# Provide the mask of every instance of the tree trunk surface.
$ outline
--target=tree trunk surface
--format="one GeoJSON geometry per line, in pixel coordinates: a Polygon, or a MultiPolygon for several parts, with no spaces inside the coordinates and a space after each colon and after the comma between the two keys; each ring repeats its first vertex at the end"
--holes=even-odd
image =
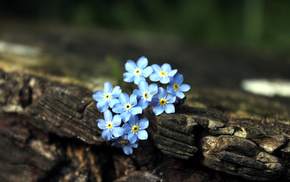
{"type": "Polygon", "coordinates": [[[110,142],[102,139],[96,120],[103,117],[96,107],[96,103],[92,98],[93,91],[81,86],[59,82],[30,74],[0,70],[0,181],[15,182],[54,181],[155,181],[236,181],[254,180],[267,181],[276,179],[283,180],[290,180],[290,126],[289,105],[275,100],[239,91],[212,89],[193,89],[188,93],[185,105],[178,107],[175,114],[163,114],[157,117],[152,113],[152,108],[147,108],[142,115],[151,121],[148,129],[149,137],[148,141],[140,141],[139,146],[130,156],[126,156],[121,149],[111,147],[110,142]]]}

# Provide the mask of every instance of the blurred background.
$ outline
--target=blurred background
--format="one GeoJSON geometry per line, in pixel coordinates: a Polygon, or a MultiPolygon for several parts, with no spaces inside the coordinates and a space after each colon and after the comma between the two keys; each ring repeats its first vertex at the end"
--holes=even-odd
{"type": "Polygon", "coordinates": [[[129,58],[135,61],[142,56],[149,58],[149,64],[161,64],[168,62],[181,73],[183,73],[187,82],[195,86],[205,86],[225,88],[239,88],[242,80],[249,78],[284,79],[290,79],[290,20],[290,0],[190,0],[156,0],[152,1],[144,0],[129,0],[125,1],[115,0],[85,0],[81,1],[73,0],[45,0],[41,1],[29,0],[0,0],[0,61],[11,68],[10,63],[24,64],[23,69],[40,70],[46,74],[61,76],[68,76],[96,84],[101,77],[105,79],[113,78],[119,80],[118,76],[124,71],[124,64],[129,58]],[[24,46],[25,51],[19,53],[12,48],[16,46],[24,46]]]}

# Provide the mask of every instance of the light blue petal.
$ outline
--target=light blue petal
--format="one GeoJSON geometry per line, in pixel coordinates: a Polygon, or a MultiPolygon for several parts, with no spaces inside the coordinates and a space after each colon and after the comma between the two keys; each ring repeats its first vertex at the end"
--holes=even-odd
{"type": "Polygon", "coordinates": [[[109,103],[110,108],[113,108],[115,104],[119,103],[119,100],[117,99],[111,99],[110,98],[109,103]]]}
{"type": "Polygon", "coordinates": [[[98,127],[103,130],[106,129],[107,126],[105,120],[101,119],[99,119],[98,122],[98,127]]]}
{"type": "Polygon", "coordinates": [[[110,110],[106,110],[104,113],[104,117],[105,121],[108,121],[106,122],[111,121],[112,121],[112,114],[110,110]]]}
{"type": "Polygon", "coordinates": [[[121,117],[120,115],[114,115],[113,119],[112,120],[113,125],[115,126],[119,126],[121,123],[122,118],[121,117]]]}
{"type": "Polygon", "coordinates": [[[154,105],[152,106],[157,105],[158,105],[159,101],[159,98],[157,97],[153,97],[151,101],[150,103],[149,101],[149,105],[154,105]]]}
{"type": "Polygon", "coordinates": [[[172,86],[173,86],[174,82],[174,77],[171,76],[169,77],[170,79],[169,85],[172,86]]]}
{"type": "Polygon", "coordinates": [[[139,125],[140,130],[141,129],[145,129],[149,126],[149,122],[147,118],[142,118],[141,120],[140,118],[139,125]]]}
{"type": "Polygon", "coordinates": [[[151,64],[152,70],[153,68],[154,73],[158,73],[158,74],[162,71],[159,65],[155,64],[153,64],[152,66],[151,64]]]}
{"type": "Polygon", "coordinates": [[[123,125],[122,128],[124,133],[130,133],[131,131],[131,125],[130,125],[127,123],[123,125]]]}
{"type": "Polygon", "coordinates": [[[123,74],[124,80],[126,82],[133,82],[135,78],[135,75],[133,73],[127,72],[123,74]]]}
{"type": "Polygon", "coordinates": [[[158,85],[156,84],[150,84],[148,89],[149,93],[149,94],[153,96],[153,95],[157,94],[158,90],[158,85]]]}
{"type": "Polygon", "coordinates": [[[169,77],[165,76],[167,77],[161,77],[160,81],[162,84],[166,84],[169,83],[170,80],[169,77]]]}
{"type": "Polygon", "coordinates": [[[137,105],[137,95],[133,94],[131,94],[130,97],[130,104],[133,106],[137,105]]]}
{"type": "Polygon", "coordinates": [[[166,90],[161,87],[158,88],[158,93],[157,94],[158,98],[164,98],[167,94],[166,90]]]}
{"type": "Polygon", "coordinates": [[[173,104],[166,104],[165,107],[165,112],[169,114],[170,113],[174,113],[175,112],[175,108],[173,104]]]}
{"type": "Polygon", "coordinates": [[[112,132],[112,134],[115,136],[113,137],[118,137],[123,135],[123,129],[120,127],[113,127],[112,132]]]}
{"type": "Polygon", "coordinates": [[[157,105],[153,108],[153,113],[154,111],[155,115],[159,115],[164,112],[164,108],[165,109],[163,106],[157,105]]]}
{"type": "Polygon", "coordinates": [[[145,81],[145,78],[141,75],[137,75],[139,76],[135,76],[134,80],[134,84],[139,85],[137,84],[141,81],[145,81]]]}
{"type": "Polygon", "coordinates": [[[138,142],[137,142],[133,144],[130,144],[131,147],[136,148],[138,147],[138,142]]]}
{"type": "Polygon", "coordinates": [[[146,99],[142,98],[143,99],[140,99],[137,106],[139,106],[143,109],[145,109],[148,105],[148,101],[146,99]]]}
{"type": "Polygon", "coordinates": [[[129,120],[129,124],[132,126],[138,124],[139,120],[138,116],[134,115],[132,115],[129,120]]]}
{"type": "Polygon", "coordinates": [[[137,62],[137,66],[138,68],[143,69],[148,65],[148,59],[145,57],[143,56],[139,58],[137,62]]]}
{"type": "Polygon", "coordinates": [[[137,135],[136,134],[131,132],[131,133],[128,134],[128,138],[131,144],[136,142],[137,140],[137,135]]]}
{"type": "Polygon", "coordinates": [[[136,63],[134,61],[130,60],[128,60],[125,64],[125,69],[129,72],[134,72],[137,67],[136,68],[136,63]]]}
{"type": "Polygon", "coordinates": [[[179,90],[183,92],[185,92],[189,91],[191,87],[187,84],[182,84],[179,86],[179,90]]]}
{"type": "Polygon", "coordinates": [[[140,130],[139,132],[138,130],[137,137],[141,140],[147,140],[148,138],[148,134],[146,130],[140,130]]]}
{"type": "Polygon", "coordinates": [[[102,91],[98,90],[96,90],[93,95],[93,98],[97,101],[105,100],[104,99],[104,93],[102,91]]]}
{"type": "Polygon", "coordinates": [[[180,91],[176,91],[175,94],[178,98],[182,99],[186,96],[185,95],[184,93],[180,91]]]}
{"type": "Polygon", "coordinates": [[[121,104],[125,105],[125,104],[129,103],[129,97],[127,93],[121,93],[119,97],[119,100],[121,104]]]}
{"type": "Polygon", "coordinates": [[[106,93],[110,93],[112,90],[112,84],[109,82],[105,82],[104,85],[104,91],[105,95],[106,93]]]}
{"type": "Polygon", "coordinates": [[[121,149],[123,149],[123,152],[127,155],[129,155],[133,153],[133,151],[132,147],[126,146],[125,146],[121,149]]]}
{"type": "Polygon", "coordinates": [[[103,138],[109,140],[110,140],[112,136],[112,132],[110,130],[106,129],[104,131],[103,129],[102,136],[103,138]]]}
{"type": "Polygon", "coordinates": [[[182,74],[176,74],[174,77],[174,82],[178,85],[182,84],[183,80],[184,79],[182,74]]]}
{"type": "Polygon", "coordinates": [[[114,113],[120,113],[124,112],[124,106],[120,103],[118,103],[114,105],[113,109],[112,109],[114,113]]]}
{"type": "Polygon", "coordinates": [[[173,87],[169,85],[168,87],[167,85],[167,92],[171,94],[171,95],[175,95],[175,91],[173,87]]]}
{"type": "Polygon", "coordinates": [[[174,103],[176,100],[176,96],[169,94],[168,94],[166,98],[167,103],[174,103]]]}
{"type": "Polygon", "coordinates": [[[112,90],[111,95],[114,97],[118,97],[121,93],[121,91],[120,86],[117,86],[112,90]]]}
{"type": "Polygon", "coordinates": [[[172,77],[177,73],[177,69],[173,69],[175,70],[172,70],[168,73],[166,74],[170,77],[172,77]]]}
{"type": "Polygon", "coordinates": [[[103,100],[104,101],[99,101],[97,104],[97,108],[102,112],[106,111],[108,109],[109,105],[107,101],[103,100]]]}
{"type": "Polygon", "coordinates": [[[150,102],[152,100],[153,96],[154,95],[150,95],[150,93],[147,99],[146,98],[147,102],[150,102]]]}
{"type": "Polygon", "coordinates": [[[141,92],[148,91],[148,83],[145,81],[140,81],[138,85],[138,87],[141,92]]]}
{"type": "Polygon", "coordinates": [[[113,146],[119,148],[123,147],[123,145],[121,143],[117,142],[113,142],[111,146],[113,146]]]}
{"type": "Polygon", "coordinates": [[[143,96],[141,91],[137,89],[136,88],[133,92],[133,94],[137,95],[137,99],[139,99],[143,96]]]}
{"type": "Polygon", "coordinates": [[[172,70],[171,69],[171,68],[170,64],[166,63],[164,63],[161,67],[162,70],[167,73],[172,70]]]}
{"type": "Polygon", "coordinates": [[[127,122],[132,114],[130,112],[126,111],[124,112],[123,113],[122,111],[121,116],[124,122],[127,122]]]}
{"type": "Polygon", "coordinates": [[[148,66],[148,67],[142,70],[142,74],[144,77],[148,77],[152,72],[153,74],[153,70],[151,66],[148,66]]]}
{"type": "Polygon", "coordinates": [[[155,82],[160,80],[161,77],[160,74],[156,73],[151,73],[153,74],[150,74],[149,78],[151,81],[155,81],[155,82]]]}
{"type": "Polygon", "coordinates": [[[143,113],[142,112],[142,108],[139,106],[134,106],[136,107],[132,107],[131,110],[132,115],[135,115],[143,113]]]}

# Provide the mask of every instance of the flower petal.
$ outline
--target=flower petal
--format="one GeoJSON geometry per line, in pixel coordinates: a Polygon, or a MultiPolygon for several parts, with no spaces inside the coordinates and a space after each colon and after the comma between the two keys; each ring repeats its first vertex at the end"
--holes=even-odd
{"type": "Polygon", "coordinates": [[[103,130],[106,129],[107,126],[105,120],[103,119],[98,119],[98,127],[103,130]]]}
{"type": "Polygon", "coordinates": [[[149,101],[149,105],[158,105],[159,101],[159,98],[157,97],[153,97],[151,101],[150,103],[149,101]]]}
{"type": "Polygon", "coordinates": [[[132,147],[128,146],[125,146],[122,148],[124,153],[127,155],[129,155],[133,153],[133,151],[132,147]]]}
{"type": "Polygon", "coordinates": [[[103,101],[99,101],[97,104],[97,108],[101,111],[99,112],[103,112],[107,110],[109,106],[108,102],[104,100],[101,100],[103,101]]]}
{"type": "Polygon", "coordinates": [[[113,108],[115,104],[119,103],[119,100],[117,99],[111,99],[110,98],[109,103],[110,108],[113,108]]]}
{"type": "Polygon", "coordinates": [[[177,69],[173,69],[175,70],[172,70],[168,73],[166,74],[170,77],[174,76],[177,72],[177,69]]]}
{"type": "Polygon", "coordinates": [[[142,98],[139,100],[137,107],[138,106],[139,106],[143,109],[145,109],[148,105],[148,101],[146,99],[142,98]]]}
{"type": "Polygon", "coordinates": [[[148,59],[145,57],[143,56],[139,58],[137,62],[137,66],[138,68],[143,69],[148,65],[148,59]]]}
{"type": "Polygon", "coordinates": [[[149,122],[147,118],[142,118],[141,120],[140,118],[139,125],[140,130],[141,129],[145,129],[149,126],[149,122]]]}
{"type": "Polygon", "coordinates": [[[187,84],[182,84],[179,86],[179,90],[183,92],[185,92],[189,91],[191,87],[187,84]]]}
{"type": "Polygon", "coordinates": [[[135,76],[134,80],[134,84],[139,85],[137,84],[141,81],[145,81],[145,78],[141,75],[137,75],[139,76],[135,76]]]}
{"type": "Polygon", "coordinates": [[[129,72],[125,72],[123,75],[125,83],[126,82],[133,82],[135,77],[135,75],[134,74],[129,72]]]}
{"type": "Polygon", "coordinates": [[[178,85],[182,84],[183,80],[184,79],[182,74],[176,74],[174,77],[174,82],[178,85]]]}
{"type": "Polygon", "coordinates": [[[112,136],[112,132],[108,129],[104,129],[106,130],[103,130],[102,135],[103,138],[109,140],[110,140],[112,136]]]}
{"type": "Polygon", "coordinates": [[[129,120],[129,124],[132,126],[137,124],[139,120],[138,116],[134,115],[132,115],[129,120]]]}
{"type": "Polygon", "coordinates": [[[137,95],[137,99],[139,99],[143,96],[141,91],[137,89],[136,88],[133,92],[133,94],[137,95]]]}
{"type": "Polygon", "coordinates": [[[131,109],[132,116],[133,115],[141,114],[142,112],[142,108],[140,106],[136,106],[132,108],[131,109]]]}
{"type": "Polygon", "coordinates": [[[176,91],[175,94],[178,98],[182,99],[186,96],[185,95],[184,93],[180,91],[176,91]]]}
{"type": "Polygon", "coordinates": [[[136,148],[138,147],[138,142],[133,143],[135,144],[130,144],[131,147],[136,148]]]}
{"type": "Polygon", "coordinates": [[[124,122],[127,122],[132,114],[130,113],[132,112],[124,111],[126,112],[122,112],[121,115],[122,118],[124,122]]]}
{"type": "Polygon", "coordinates": [[[113,97],[117,97],[121,94],[121,90],[120,86],[116,86],[112,91],[111,94],[113,97]]]}
{"type": "Polygon", "coordinates": [[[106,93],[110,93],[112,90],[112,84],[109,82],[105,82],[104,85],[104,91],[105,95],[106,93]]]}
{"type": "Polygon", "coordinates": [[[148,134],[146,130],[140,130],[139,132],[138,130],[137,137],[141,140],[147,140],[148,138],[148,134]]]}
{"type": "Polygon", "coordinates": [[[123,125],[122,128],[124,133],[130,133],[131,131],[131,125],[130,125],[127,123],[123,125]]]}
{"type": "Polygon", "coordinates": [[[173,87],[169,85],[168,87],[167,85],[167,92],[171,94],[171,95],[175,95],[175,91],[173,87]]]}
{"type": "Polygon", "coordinates": [[[168,94],[166,98],[167,103],[174,103],[176,99],[176,96],[169,94],[168,94]]]}
{"type": "Polygon", "coordinates": [[[104,99],[104,95],[103,91],[97,90],[93,93],[93,98],[97,101],[105,100],[104,99]]]}
{"type": "Polygon", "coordinates": [[[113,146],[119,148],[123,147],[123,145],[119,142],[113,142],[111,146],[113,146]]]}
{"type": "Polygon", "coordinates": [[[174,113],[175,112],[175,108],[173,104],[166,104],[165,108],[165,112],[169,114],[170,113],[174,113]]]}
{"type": "Polygon", "coordinates": [[[152,70],[153,68],[154,73],[160,73],[162,71],[159,65],[155,64],[153,64],[152,66],[151,64],[152,70]]]}
{"type": "Polygon", "coordinates": [[[137,135],[135,133],[131,132],[128,134],[128,140],[129,140],[131,144],[136,142],[137,140],[137,135]]]}
{"type": "Polygon", "coordinates": [[[118,103],[114,105],[113,109],[112,109],[114,113],[120,113],[124,112],[124,105],[120,104],[122,103],[118,103]]]}
{"type": "Polygon", "coordinates": [[[162,84],[166,84],[169,83],[170,79],[170,78],[166,76],[167,77],[161,77],[160,81],[162,84]]]}
{"type": "Polygon", "coordinates": [[[136,68],[136,63],[134,61],[130,60],[128,60],[125,64],[125,69],[129,72],[134,72],[134,71],[137,67],[136,68]]]}
{"type": "Polygon", "coordinates": [[[114,115],[112,121],[112,122],[114,126],[118,126],[122,123],[121,122],[122,119],[120,115],[114,115]]]}
{"type": "Polygon", "coordinates": [[[112,134],[115,136],[113,137],[118,137],[123,135],[123,129],[120,127],[113,127],[112,132],[112,134]]]}
{"type": "Polygon", "coordinates": [[[156,73],[151,73],[153,74],[150,74],[149,78],[151,81],[155,81],[155,82],[160,80],[161,77],[160,74],[156,73]]]}
{"type": "Polygon", "coordinates": [[[164,107],[159,105],[156,105],[153,109],[153,113],[154,111],[155,115],[159,115],[164,112],[164,107]]]}
{"type": "Polygon", "coordinates": [[[156,84],[150,84],[148,90],[148,91],[150,95],[154,95],[157,94],[158,90],[158,85],[156,84]]]}
{"type": "Polygon", "coordinates": [[[106,122],[111,121],[112,121],[112,114],[110,110],[106,110],[104,113],[104,117],[105,121],[108,121],[106,122]]]}
{"type": "Polygon", "coordinates": [[[144,77],[148,77],[153,71],[152,67],[150,66],[148,66],[148,67],[142,70],[142,74],[144,77]]]}
{"type": "Polygon", "coordinates": [[[121,93],[119,97],[119,100],[121,104],[125,105],[125,104],[129,103],[129,97],[127,93],[121,93]]]}
{"type": "Polygon", "coordinates": [[[165,97],[167,93],[166,90],[161,87],[158,88],[158,93],[157,94],[158,98],[164,98],[165,97]]]}
{"type": "Polygon", "coordinates": [[[133,106],[137,105],[137,95],[133,94],[131,94],[130,97],[130,104],[133,106]]]}
{"type": "Polygon", "coordinates": [[[145,81],[140,81],[138,85],[138,87],[141,92],[148,91],[148,83],[145,81]]]}
{"type": "Polygon", "coordinates": [[[171,72],[171,68],[170,64],[166,63],[164,63],[161,67],[162,71],[166,72],[167,74],[170,70],[171,72]]]}

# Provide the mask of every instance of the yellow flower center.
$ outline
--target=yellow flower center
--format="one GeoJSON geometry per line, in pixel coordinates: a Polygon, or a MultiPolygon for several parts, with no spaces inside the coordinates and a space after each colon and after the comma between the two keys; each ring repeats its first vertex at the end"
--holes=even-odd
{"type": "Polygon", "coordinates": [[[173,85],[174,90],[178,90],[179,88],[180,87],[176,84],[173,85]]]}
{"type": "Polygon", "coordinates": [[[166,72],[162,71],[161,70],[160,75],[163,77],[167,75],[166,72]]]}
{"type": "Polygon", "coordinates": [[[135,75],[137,76],[141,74],[142,70],[143,69],[137,68],[136,68],[134,72],[134,76],[135,75]]]}
{"type": "Polygon", "coordinates": [[[135,126],[132,126],[132,131],[134,132],[138,132],[139,128],[137,125],[133,125],[135,126]]]}
{"type": "Polygon", "coordinates": [[[132,105],[128,103],[124,105],[124,109],[127,111],[130,111],[132,107],[132,105]]]}
{"type": "Polygon", "coordinates": [[[126,141],[122,140],[119,142],[123,145],[127,145],[129,143],[126,141]]]}
{"type": "Polygon", "coordinates": [[[104,100],[109,101],[112,97],[110,93],[108,93],[104,95],[104,100]]]}
{"type": "Polygon", "coordinates": [[[108,123],[107,121],[107,127],[108,129],[112,129],[113,128],[113,124],[110,120],[108,123]]]}
{"type": "Polygon", "coordinates": [[[165,104],[166,106],[166,99],[160,99],[159,101],[160,105],[164,106],[165,104]]]}
{"type": "Polygon", "coordinates": [[[143,96],[146,100],[149,96],[149,93],[146,91],[144,93],[143,91],[143,96]]]}

